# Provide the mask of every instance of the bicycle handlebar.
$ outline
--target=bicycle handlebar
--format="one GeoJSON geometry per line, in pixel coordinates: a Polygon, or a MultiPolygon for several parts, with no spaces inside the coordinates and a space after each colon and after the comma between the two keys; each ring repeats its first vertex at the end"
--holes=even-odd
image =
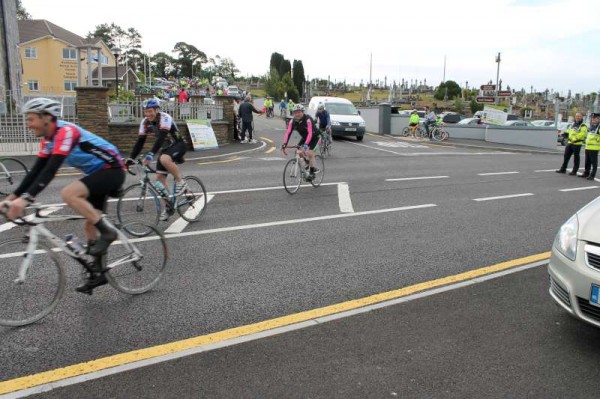
{"type": "MultiPolygon", "coordinates": [[[[45,219],[50,220],[54,218],[41,214],[41,211],[45,209],[52,208],[52,206],[46,206],[40,203],[31,203],[24,209],[30,209],[35,210],[35,217],[31,219],[33,219],[34,221],[27,219],[27,216],[21,216],[15,220],[7,218],[6,213],[9,205],[5,204],[0,210],[0,214],[7,220],[19,226],[35,226],[44,222],[35,223],[36,219],[45,219]]],[[[60,220],[75,220],[84,219],[85,217],[78,215],[61,215],[53,219],[60,220]]]]}
{"type": "Polygon", "coordinates": [[[143,165],[142,158],[138,157],[133,164],[126,164],[126,168],[128,173],[136,177],[137,173],[131,170],[131,166],[143,166],[145,174],[146,173],[157,173],[155,169],[148,165],[143,165]]]}

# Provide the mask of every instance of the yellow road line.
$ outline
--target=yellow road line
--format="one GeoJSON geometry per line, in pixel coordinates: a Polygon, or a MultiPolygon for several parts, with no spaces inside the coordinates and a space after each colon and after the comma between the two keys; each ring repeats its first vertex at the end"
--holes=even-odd
{"type": "Polygon", "coordinates": [[[222,163],[226,163],[236,161],[242,159],[239,157],[235,157],[225,160],[216,161],[200,162],[196,164],[200,165],[217,164],[222,163]]]}
{"type": "Polygon", "coordinates": [[[260,137],[261,139],[266,141],[270,143],[273,143],[273,140],[270,139],[265,137],[260,137]]]}
{"type": "Polygon", "coordinates": [[[276,148],[274,147],[269,148],[266,152],[268,154],[274,151],[275,151],[276,148]]]}
{"type": "Polygon", "coordinates": [[[328,306],[221,331],[205,335],[105,357],[87,362],[0,382],[0,395],[21,390],[95,372],[106,369],[195,348],[202,346],[294,324],[399,298],[430,289],[475,278],[543,260],[549,259],[550,251],[469,271],[446,277],[417,284],[403,288],[373,295],[328,306]]]}

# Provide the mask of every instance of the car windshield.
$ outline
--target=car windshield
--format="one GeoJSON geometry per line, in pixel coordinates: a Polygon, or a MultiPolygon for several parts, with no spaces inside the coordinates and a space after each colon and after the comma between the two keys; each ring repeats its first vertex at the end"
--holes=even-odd
{"type": "Polygon", "coordinates": [[[358,115],[358,112],[352,104],[334,103],[328,103],[326,106],[327,111],[331,114],[340,115],[358,115]]]}

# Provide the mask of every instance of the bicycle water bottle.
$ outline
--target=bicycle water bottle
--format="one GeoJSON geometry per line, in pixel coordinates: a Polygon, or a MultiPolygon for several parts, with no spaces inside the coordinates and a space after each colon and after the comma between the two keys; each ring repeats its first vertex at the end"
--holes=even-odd
{"type": "Polygon", "coordinates": [[[165,186],[159,181],[155,181],[154,184],[154,186],[160,195],[165,198],[168,197],[168,192],[165,186]]]}
{"type": "Polygon", "coordinates": [[[65,238],[66,244],[69,249],[74,252],[74,254],[78,256],[86,252],[85,248],[83,248],[83,247],[79,241],[78,238],[74,237],[73,234],[67,234],[65,238]]]}

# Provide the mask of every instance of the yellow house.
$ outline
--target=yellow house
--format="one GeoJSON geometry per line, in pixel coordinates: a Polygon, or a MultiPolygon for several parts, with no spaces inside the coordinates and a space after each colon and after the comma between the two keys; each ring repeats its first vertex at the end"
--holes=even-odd
{"type": "Polygon", "coordinates": [[[96,38],[86,39],[82,37],[45,20],[22,20],[18,22],[19,32],[19,50],[22,63],[22,92],[24,96],[49,95],[75,96],[75,86],[89,85],[97,85],[99,80],[105,85],[111,85],[115,78],[115,59],[111,51],[102,40],[96,38]],[[112,76],[112,83],[104,77],[99,78],[100,71],[112,76]],[[98,69],[98,60],[103,68],[98,69]]]}

